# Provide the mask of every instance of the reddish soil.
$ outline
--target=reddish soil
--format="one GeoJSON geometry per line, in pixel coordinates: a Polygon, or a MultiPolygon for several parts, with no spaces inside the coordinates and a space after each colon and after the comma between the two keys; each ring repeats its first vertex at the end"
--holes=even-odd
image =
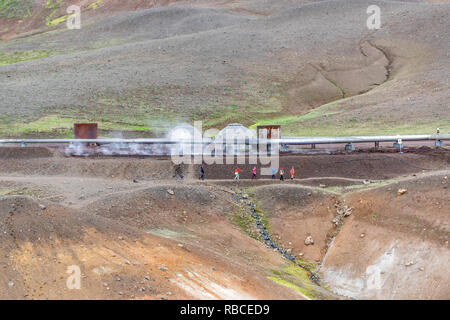
{"type": "MultiPolygon", "coordinates": [[[[388,179],[399,175],[415,173],[424,170],[432,170],[444,168],[450,163],[450,159],[448,153],[445,149],[437,150],[426,148],[424,149],[412,149],[408,152],[403,154],[395,153],[371,153],[355,152],[347,154],[323,155],[298,155],[292,156],[288,155],[280,157],[280,167],[284,168],[286,172],[285,178],[289,177],[288,173],[292,166],[295,168],[295,176],[299,179],[315,177],[339,177],[359,179],[388,179]]],[[[234,171],[238,165],[242,171],[241,178],[248,179],[252,177],[252,169],[254,165],[248,164],[247,158],[244,164],[237,164],[227,165],[225,159],[222,164],[204,165],[206,176],[209,179],[230,179],[234,178],[234,171]]],[[[258,178],[261,167],[271,167],[267,165],[266,166],[257,165],[258,178]]],[[[194,171],[199,173],[199,165],[195,165],[194,171]]]]}
{"type": "Polygon", "coordinates": [[[182,166],[183,179],[174,176],[175,169],[170,160],[162,158],[67,157],[52,149],[28,148],[0,148],[0,265],[3,269],[0,279],[0,299],[187,299],[302,299],[306,297],[292,289],[273,282],[268,277],[290,265],[281,256],[244,232],[233,219],[233,212],[243,210],[232,196],[234,192],[247,192],[267,219],[272,240],[298,258],[320,268],[319,274],[330,289],[319,296],[324,299],[344,297],[363,298],[449,298],[445,268],[448,263],[449,200],[448,195],[448,150],[402,154],[364,154],[301,156],[282,156],[281,164],[302,163],[305,170],[297,169],[299,178],[292,182],[267,179],[232,181],[227,170],[234,166],[207,166],[207,181],[197,180],[195,166],[182,166]],[[67,266],[80,266],[82,274],[82,290],[67,290],[67,266]],[[336,203],[345,204],[355,209],[338,229],[332,221],[336,214],[336,203]],[[387,264],[382,258],[381,269],[379,259],[393,247],[395,254],[395,263],[387,264]],[[304,245],[306,236],[313,236],[314,245],[304,245]],[[362,178],[374,179],[370,185],[362,185],[362,178]],[[399,188],[408,189],[404,195],[396,196],[399,188]],[[211,180],[209,174],[216,169],[220,171],[211,180]],[[316,169],[324,172],[314,177],[316,169]],[[414,265],[406,267],[410,258],[414,265]],[[344,186],[348,188],[345,192],[338,191],[344,186]],[[325,164],[335,163],[334,168],[325,164]]]}
{"type": "Polygon", "coordinates": [[[275,185],[255,188],[251,193],[259,202],[261,209],[265,212],[270,223],[270,230],[276,241],[291,252],[295,257],[307,260],[318,264],[326,250],[328,234],[335,228],[332,221],[335,215],[335,211],[333,205],[336,201],[336,196],[327,192],[300,186],[293,186],[275,185]],[[314,241],[314,245],[305,245],[304,241],[310,235],[314,241]]]}
{"type": "Polygon", "coordinates": [[[401,179],[396,183],[369,191],[357,192],[346,196],[347,205],[354,208],[352,215],[346,219],[344,226],[338,235],[326,259],[323,270],[327,282],[336,287],[338,292],[357,298],[410,299],[448,299],[449,295],[448,284],[450,279],[446,268],[450,261],[449,248],[450,208],[448,171],[419,175],[401,179]],[[400,196],[396,192],[400,189],[407,189],[406,193],[400,196]]]}

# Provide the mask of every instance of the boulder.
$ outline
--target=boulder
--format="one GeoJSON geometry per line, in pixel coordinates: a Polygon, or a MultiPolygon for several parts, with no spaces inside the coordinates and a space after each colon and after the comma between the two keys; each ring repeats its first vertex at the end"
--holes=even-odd
{"type": "Polygon", "coordinates": [[[314,244],[314,240],[313,240],[312,236],[308,236],[305,240],[305,245],[312,245],[314,244]]]}

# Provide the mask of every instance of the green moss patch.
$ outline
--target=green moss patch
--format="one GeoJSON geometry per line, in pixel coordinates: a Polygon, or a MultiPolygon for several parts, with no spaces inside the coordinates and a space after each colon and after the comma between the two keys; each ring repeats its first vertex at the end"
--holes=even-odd
{"type": "Polygon", "coordinates": [[[29,17],[31,14],[31,10],[33,7],[34,0],[0,0],[0,17],[11,19],[17,19],[21,18],[21,19],[29,17]]]}
{"type": "Polygon", "coordinates": [[[5,188],[0,187],[0,196],[22,195],[39,198],[44,196],[46,194],[40,190],[35,190],[28,188],[9,188],[3,187],[5,188]]]}
{"type": "MultiPolygon", "coordinates": [[[[49,28],[50,27],[56,26],[63,22],[67,21],[69,18],[73,16],[73,14],[65,15],[60,16],[55,18],[56,15],[60,10],[61,5],[64,3],[64,0],[46,0],[46,3],[45,8],[50,9],[52,9],[46,18],[46,24],[49,28]]],[[[81,11],[91,10],[95,10],[100,4],[102,0],[98,0],[90,4],[83,10],[81,11]]]]}
{"type": "MultiPolygon", "coordinates": [[[[289,263],[289,265],[280,270],[271,270],[271,274],[267,278],[279,284],[290,288],[295,290],[301,294],[309,299],[313,300],[320,299],[326,299],[332,296],[331,292],[328,296],[328,292],[324,289],[317,285],[309,279],[308,272],[304,269],[299,267],[292,263],[289,263]]],[[[303,260],[302,263],[306,263],[303,260]]]]}
{"type": "MultiPolygon", "coordinates": [[[[83,122],[90,122],[89,119],[81,118],[64,118],[56,116],[48,116],[26,123],[10,123],[0,124],[0,135],[8,137],[20,137],[38,134],[51,135],[58,137],[69,138],[73,138],[73,127],[74,123],[83,122]]],[[[149,131],[150,128],[143,126],[139,126],[110,122],[98,122],[99,130],[112,131],[116,130],[121,131],[149,131]]]]}
{"type": "Polygon", "coordinates": [[[236,209],[231,215],[231,219],[235,225],[236,225],[240,228],[239,229],[252,238],[256,240],[260,240],[260,235],[258,231],[255,227],[255,221],[253,218],[246,210],[242,209],[236,209]]]}
{"type": "Polygon", "coordinates": [[[57,53],[55,52],[54,52],[46,50],[33,50],[29,51],[24,51],[4,52],[0,52],[0,66],[12,64],[25,61],[39,59],[48,57],[53,55],[57,53]]]}

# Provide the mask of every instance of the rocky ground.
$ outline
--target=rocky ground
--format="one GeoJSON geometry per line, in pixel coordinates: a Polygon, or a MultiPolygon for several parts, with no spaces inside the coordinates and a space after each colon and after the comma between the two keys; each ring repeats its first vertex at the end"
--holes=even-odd
{"type": "MultiPolygon", "coordinates": [[[[235,165],[205,165],[206,181],[198,180],[199,164],[175,166],[167,156],[112,157],[98,154],[71,158],[62,146],[0,147],[0,299],[446,299],[450,297],[447,267],[449,263],[449,148],[422,147],[416,143],[407,146],[403,154],[384,144],[379,151],[363,144],[356,152],[336,151],[333,145],[281,154],[280,165],[288,172],[293,165],[296,169],[296,180],[249,179],[252,165],[239,165],[243,171],[239,182],[232,181],[235,165]],[[73,267],[80,269],[81,289],[71,290],[66,282],[73,267]]],[[[311,136],[425,134],[449,133],[450,1],[314,0],[138,0],[81,0],[69,1],[82,7],[82,28],[69,31],[65,26],[67,0],[0,1],[0,137],[72,137],[73,122],[98,122],[101,136],[126,137],[162,137],[177,123],[202,120],[204,129],[217,128],[236,122],[253,127],[266,123],[282,125],[282,136],[311,136]],[[372,5],[380,6],[382,26],[377,30],[367,29],[367,7],[372,5]]]]}
{"type": "Polygon", "coordinates": [[[194,165],[182,167],[183,178],[174,175],[175,168],[168,159],[146,158],[68,157],[53,148],[0,148],[0,268],[0,298],[5,299],[181,299],[185,298],[206,299],[445,299],[449,297],[446,267],[448,263],[448,185],[449,166],[448,149],[382,157],[376,161],[380,172],[368,170],[367,163],[373,154],[362,154],[281,157],[282,163],[313,162],[321,169],[321,162],[339,162],[343,157],[353,169],[339,172],[339,167],[328,166],[327,176],[315,176],[315,170],[298,168],[295,181],[283,181],[260,178],[253,181],[244,177],[239,183],[221,175],[207,178],[215,168],[206,166],[207,180],[199,182],[194,165]],[[67,267],[79,266],[82,274],[80,290],[69,290],[66,285],[68,276],[67,267]],[[262,224],[273,242],[296,262],[288,261],[278,252],[265,245],[256,221],[262,224]],[[255,205],[257,221],[251,214],[249,202],[255,205]],[[395,166],[396,162],[410,163],[412,166],[395,166]],[[318,284],[311,279],[316,274],[320,280],[318,284]]]}

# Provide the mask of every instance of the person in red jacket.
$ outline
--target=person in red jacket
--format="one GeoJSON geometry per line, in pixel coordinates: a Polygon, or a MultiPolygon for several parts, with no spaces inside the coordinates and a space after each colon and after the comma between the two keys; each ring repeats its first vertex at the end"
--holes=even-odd
{"type": "Polygon", "coordinates": [[[256,179],[256,167],[253,167],[252,172],[252,179],[256,179]]]}
{"type": "Polygon", "coordinates": [[[294,179],[295,171],[293,166],[290,171],[290,176],[292,181],[294,179]]]}
{"type": "Polygon", "coordinates": [[[239,174],[241,171],[238,166],[235,170],[235,176],[234,180],[239,180],[239,174]]]}

